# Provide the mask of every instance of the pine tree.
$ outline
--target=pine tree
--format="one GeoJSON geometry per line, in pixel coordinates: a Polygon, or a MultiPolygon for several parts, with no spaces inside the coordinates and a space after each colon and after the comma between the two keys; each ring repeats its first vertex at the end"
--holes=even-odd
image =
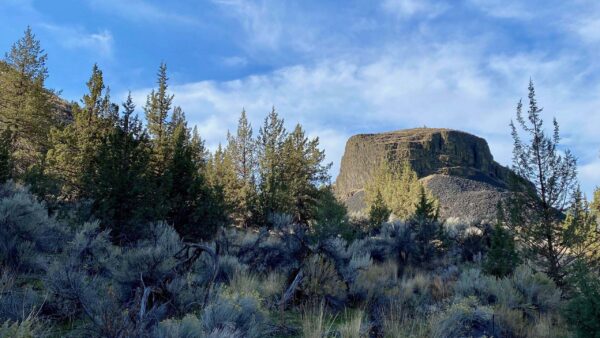
{"type": "Polygon", "coordinates": [[[595,260],[592,254],[595,248],[588,239],[596,237],[596,227],[591,228],[575,219],[566,227],[563,221],[563,214],[577,203],[578,198],[571,197],[577,192],[576,160],[569,150],[559,151],[558,146],[560,140],[558,122],[553,121],[554,129],[552,135],[546,135],[541,116],[542,109],[538,107],[533,82],[529,83],[529,109],[525,118],[522,112],[522,102],[518,103],[516,117],[521,133],[512,121],[510,125],[514,142],[513,157],[513,169],[520,178],[513,183],[515,192],[507,202],[508,217],[507,224],[521,242],[526,255],[535,261],[540,269],[549,275],[557,285],[562,286],[569,267],[576,259],[583,258],[595,260]],[[578,248],[578,253],[574,255],[574,248],[578,248]],[[523,141],[522,133],[527,139],[523,141]]]}
{"type": "Polygon", "coordinates": [[[6,54],[4,62],[0,62],[0,131],[9,130],[13,139],[12,154],[14,174],[20,177],[33,168],[41,166],[48,147],[48,133],[50,128],[58,123],[51,101],[53,92],[43,87],[47,76],[46,60],[47,56],[29,26],[25,32],[23,37],[16,42],[6,54]]]}
{"type": "Polygon", "coordinates": [[[510,231],[502,227],[501,220],[505,218],[502,214],[502,208],[499,206],[499,215],[497,218],[497,222],[494,227],[491,238],[491,244],[484,265],[484,272],[491,275],[501,278],[511,274],[520,262],[518,254],[515,247],[515,242],[510,231]]]}
{"type": "Polygon", "coordinates": [[[368,221],[369,228],[369,232],[373,232],[380,228],[382,224],[388,220],[392,211],[387,207],[380,191],[378,190],[372,203],[369,210],[369,223],[368,221]]]}
{"type": "Polygon", "coordinates": [[[444,235],[443,224],[438,221],[438,210],[435,201],[428,198],[425,189],[421,186],[419,196],[419,201],[415,207],[415,212],[408,222],[409,227],[414,234],[414,240],[416,247],[416,254],[413,258],[420,263],[429,262],[439,253],[444,241],[444,235]]]}

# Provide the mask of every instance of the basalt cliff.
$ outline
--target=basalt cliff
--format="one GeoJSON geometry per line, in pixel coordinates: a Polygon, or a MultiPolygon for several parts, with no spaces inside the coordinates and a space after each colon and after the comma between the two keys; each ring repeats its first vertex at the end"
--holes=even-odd
{"type": "Polygon", "coordinates": [[[348,140],[341,163],[340,172],[335,184],[336,193],[347,205],[351,213],[366,213],[366,206],[364,202],[364,188],[368,181],[372,179],[374,172],[382,160],[394,164],[408,162],[426,188],[439,200],[441,217],[445,219],[471,223],[492,221],[495,217],[497,203],[507,196],[509,179],[513,172],[495,162],[485,139],[460,131],[447,129],[417,128],[376,134],[361,134],[353,136],[348,140]]]}

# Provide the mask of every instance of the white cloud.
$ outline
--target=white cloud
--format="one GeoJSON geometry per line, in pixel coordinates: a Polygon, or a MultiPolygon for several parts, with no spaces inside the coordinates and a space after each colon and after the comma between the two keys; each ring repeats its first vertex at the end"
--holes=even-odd
{"type": "Polygon", "coordinates": [[[62,26],[51,24],[42,24],[41,27],[45,29],[53,35],[59,44],[68,49],[85,49],[92,52],[97,55],[108,58],[112,57],[114,40],[112,35],[108,29],[93,33],[88,32],[83,29],[78,27],[62,26]]]}
{"type": "Polygon", "coordinates": [[[230,67],[243,67],[247,65],[248,63],[248,59],[244,57],[238,56],[233,56],[229,57],[222,58],[222,62],[225,66],[230,67]]]}
{"type": "Polygon", "coordinates": [[[573,98],[571,88],[576,85],[577,77],[571,74],[573,61],[569,58],[550,60],[539,54],[523,54],[482,59],[481,51],[471,45],[449,44],[410,52],[400,49],[363,63],[340,60],[325,61],[313,66],[300,65],[281,68],[273,72],[224,82],[204,81],[172,86],[176,103],[184,107],[192,123],[196,124],[213,149],[219,142],[223,142],[227,130],[235,130],[239,112],[244,106],[256,130],[271,107],[275,105],[290,127],[299,121],[311,135],[320,136],[329,161],[335,162],[332,174],[335,180],[346,140],[351,134],[384,131],[422,126],[454,128],[467,131],[487,139],[494,156],[501,163],[510,164],[512,145],[507,123],[513,118],[517,100],[527,95],[527,83],[530,76],[541,79],[536,82],[539,102],[548,109],[543,117],[549,122],[556,115],[562,128],[565,145],[573,149],[582,162],[582,183],[587,193],[593,185],[600,183],[593,173],[596,167],[588,167],[593,159],[583,155],[592,147],[600,148],[600,142],[590,143],[597,135],[596,126],[600,124],[600,114],[594,109],[600,105],[600,97],[573,98]],[[588,116],[589,124],[581,125],[581,116],[588,116]],[[570,73],[575,80],[566,78],[570,73]]]}
{"type": "Polygon", "coordinates": [[[525,20],[533,18],[541,13],[539,12],[544,10],[542,9],[534,12],[526,3],[512,0],[470,0],[470,2],[488,15],[494,17],[509,19],[518,19],[525,20]]]}
{"type": "Polygon", "coordinates": [[[382,4],[382,8],[388,12],[401,18],[408,18],[418,14],[424,14],[428,17],[434,17],[442,13],[447,7],[439,2],[435,3],[435,4],[428,0],[383,0],[382,4]]]}
{"type": "Polygon", "coordinates": [[[278,48],[282,40],[283,32],[283,24],[280,20],[280,15],[278,15],[279,8],[275,4],[264,1],[238,0],[213,0],[214,3],[226,9],[225,13],[232,15],[239,20],[242,25],[247,32],[252,44],[257,44],[263,47],[274,49],[278,48]]]}
{"type": "Polygon", "coordinates": [[[94,9],[100,9],[108,12],[113,15],[117,15],[127,20],[141,22],[148,22],[166,24],[179,24],[196,25],[200,23],[197,19],[192,16],[171,11],[167,8],[154,5],[145,0],[87,0],[94,9]]]}

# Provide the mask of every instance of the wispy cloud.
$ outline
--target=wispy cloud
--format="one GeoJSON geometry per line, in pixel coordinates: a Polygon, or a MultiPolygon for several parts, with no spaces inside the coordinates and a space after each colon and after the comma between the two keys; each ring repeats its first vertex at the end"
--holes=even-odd
{"type": "Polygon", "coordinates": [[[185,14],[172,11],[168,3],[161,7],[153,4],[145,0],[87,0],[93,8],[102,10],[108,12],[113,15],[118,15],[127,20],[139,22],[151,22],[171,25],[173,24],[196,25],[201,22],[192,15],[185,14]]]}
{"type": "Polygon", "coordinates": [[[236,113],[245,107],[256,126],[272,105],[276,106],[290,123],[300,122],[310,131],[327,133],[322,141],[327,151],[328,160],[338,162],[342,155],[344,139],[355,133],[407,128],[426,125],[432,127],[447,127],[466,130],[489,139],[494,154],[500,162],[508,164],[510,160],[510,137],[507,126],[514,113],[516,102],[525,95],[529,76],[539,76],[540,101],[552,109],[567,130],[577,129],[587,138],[594,138],[595,130],[581,130],[568,116],[576,106],[591,113],[591,107],[573,103],[571,97],[557,81],[569,68],[567,60],[547,62],[539,55],[521,55],[516,57],[496,58],[485,61],[475,46],[449,44],[409,55],[402,49],[364,63],[339,60],[324,62],[314,66],[299,66],[285,67],[264,75],[257,75],[226,82],[206,81],[173,86],[177,103],[183,106],[213,146],[222,141],[226,130],[234,130],[237,119],[236,113]],[[561,101],[572,102],[569,106],[561,101]]]}
{"type": "Polygon", "coordinates": [[[78,27],[74,27],[51,24],[41,24],[40,26],[54,36],[57,42],[67,49],[84,49],[105,58],[109,58],[113,56],[113,45],[114,41],[111,32],[105,29],[98,32],[88,32],[82,28],[78,27]]]}
{"type": "Polygon", "coordinates": [[[383,0],[382,5],[383,9],[400,18],[408,18],[418,14],[424,14],[428,17],[434,17],[445,11],[448,6],[439,2],[435,3],[428,0],[383,0]]]}
{"type": "Polygon", "coordinates": [[[247,65],[248,63],[248,59],[244,57],[240,56],[233,56],[229,57],[222,58],[222,62],[225,66],[230,67],[243,67],[247,65]]]}

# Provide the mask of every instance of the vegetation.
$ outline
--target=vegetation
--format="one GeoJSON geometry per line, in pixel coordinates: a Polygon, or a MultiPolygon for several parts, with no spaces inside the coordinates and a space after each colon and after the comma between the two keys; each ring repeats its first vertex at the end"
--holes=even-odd
{"type": "MultiPolygon", "coordinates": [[[[373,176],[373,180],[366,185],[365,190],[366,195],[365,200],[370,209],[377,201],[380,194],[384,203],[390,210],[394,218],[405,220],[409,218],[415,211],[415,206],[419,200],[422,185],[418,180],[417,174],[412,169],[407,161],[401,165],[395,166],[390,165],[387,161],[382,161],[373,176]]],[[[427,197],[432,198],[432,196],[427,197]]]]}
{"type": "Polygon", "coordinates": [[[597,199],[589,206],[576,184],[575,161],[569,152],[558,152],[558,126],[551,137],[545,136],[532,85],[527,120],[522,116],[520,104],[516,119],[529,139],[523,141],[515,126],[515,191],[503,206],[494,229],[488,224],[447,224],[440,218],[437,201],[425,190],[408,164],[392,169],[384,162],[366,191],[370,209],[368,224],[349,218],[344,204],[335,197],[318,138],[310,139],[299,124],[289,133],[275,108],[267,115],[256,136],[243,110],[235,134],[229,133],[226,144],[210,154],[196,128],[189,126],[183,109],[174,105],[165,64],[160,64],[156,86],[144,104],[145,120],[138,119],[131,94],[120,106],[113,102],[101,70],[95,65],[80,103],[66,104],[44,85],[46,56],[29,28],[0,64],[0,98],[0,171],[0,337],[355,337],[543,337],[598,336],[600,280],[597,274],[597,199]]]}
{"type": "Polygon", "coordinates": [[[514,239],[509,231],[503,228],[499,221],[497,222],[493,230],[490,247],[484,265],[484,271],[488,274],[498,277],[504,277],[511,274],[521,261],[516,250],[514,239]]]}
{"type": "Polygon", "coordinates": [[[533,258],[537,266],[551,277],[558,285],[563,286],[571,265],[579,259],[585,259],[592,263],[598,261],[598,228],[595,221],[591,219],[588,206],[577,186],[576,173],[576,160],[569,151],[559,151],[558,146],[560,139],[558,123],[553,121],[554,130],[550,136],[545,134],[541,115],[535,96],[535,91],[532,81],[529,85],[529,107],[526,118],[522,112],[522,102],[518,103],[516,116],[518,125],[527,139],[523,139],[516,125],[511,122],[511,126],[514,143],[514,170],[518,177],[515,189],[521,193],[513,194],[507,202],[508,217],[506,222],[519,239],[527,256],[533,258]],[[564,213],[570,215],[565,219],[564,213]]]}

